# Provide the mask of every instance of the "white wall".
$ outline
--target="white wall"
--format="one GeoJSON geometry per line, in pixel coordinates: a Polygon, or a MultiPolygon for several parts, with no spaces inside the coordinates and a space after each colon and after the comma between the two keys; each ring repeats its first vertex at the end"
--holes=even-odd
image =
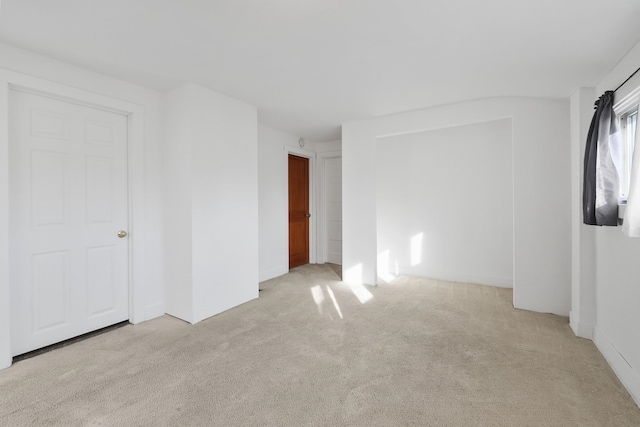
{"type": "MultiPolygon", "coordinates": [[[[144,196],[144,224],[139,224],[145,230],[143,241],[138,240],[138,245],[144,248],[144,256],[136,261],[136,273],[141,280],[135,284],[140,289],[144,307],[143,320],[151,319],[164,313],[164,289],[162,271],[156,267],[163,264],[162,232],[163,228],[161,185],[161,152],[159,140],[159,125],[160,93],[125,82],[92,72],[36,54],[9,46],[0,43],[0,68],[35,77],[141,106],[144,110],[144,196]]],[[[8,345],[9,339],[8,322],[2,322],[0,329],[0,367],[8,366],[10,362],[8,345]]],[[[5,230],[0,229],[0,246],[4,248],[7,237],[5,230]]],[[[0,296],[6,302],[9,296],[0,289],[0,296]]],[[[3,266],[2,270],[6,271],[8,267],[3,266]]]]}
{"type": "Polygon", "coordinates": [[[186,84],[166,94],[164,101],[165,111],[163,118],[165,133],[165,181],[167,192],[165,199],[167,258],[165,264],[167,280],[167,313],[194,323],[250,300],[258,297],[258,193],[257,108],[194,84],[186,84]]]}
{"type": "Polygon", "coordinates": [[[593,111],[594,90],[590,88],[580,88],[571,95],[570,101],[571,123],[571,186],[572,234],[572,283],[570,324],[575,334],[581,337],[592,339],[596,315],[595,292],[596,286],[595,239],[595,227],[583,224],[582,197],[583,163],[587,134],[593,111]]]}
{"type": "Polygon", "coordinates": [[[163,100],[162,123],[163,147],[163,165],[165,236],[165,254],[166,262],[162,265],[165,279],[166,312],[176,317],[190,322],[194,322],[193,293],[193,272],[192,259],[193,238],[191,169],[193,132],[191,125],[191,114],[195,112],[190,101],[191,92],[185,86],[164,94],[163,100]]]}
{"type": "Polygon", "coordinates": [[[259,215],[259,280],[263,281],[289,272],[287,247],[288,243],[287,204],[287,195],[286,191],[287,181],[286,171],[288,167],[284,153],[284,146],[298,147],[298,137],[260,124],[258,128],[258,165],[259,197],[258,201],[259,215]]]}
{"type": "Polygon", "coordinates": [[[511,138],[511,119],[504,119],[450,128],[379,138],[377,144],[376,163],[378,275],[385,281],[399,274],[508,287],[513,285],[513,184],[511,138]]]}
{"type": "Polygon", "coordinates": [[[470,124],[511,118],[513,129],[512,137],[514,200],[514,305],[519,308],[569,315],[571,259],[570,161],[569,102],[565,100],[522,98],[491,98],[377,118],[343,125],[343,266],[345,279],[350,282],[376,284],[377,243],[376,228],[376,152],[379,138],[393,135],[454,127],[470,124]]]}
{"type": "Polygon", "coordinates": [[[317,142],[313,143],[313,150],[317,153],[325,153],[333,155],[341,153],[342,144],[341,140],[333,140],[335,141],[317,142]]]}
{"type": "MultiPolygon", "coordinates": [[[[595,253],[590,258],[582,259],[581,269],[591,264],[595,264],[595,327],[593,331],[593,340],[636,401],[640,403],[640,307],[638,302],[640,301],[640,239],[624,237],[619,227],[589,227],[595,235],[595,253]]],[[[606,90],[613,90],[640,66],[640,42],[623,59],[596,87],[591,104],[606,90]]],[[[581,279],[580,284],[580,293],[586,296],[593,292],[589,282],[581,279]]],[[[580,241],[580,250],[584,252],[593,251],[594,240],[580,241]]],[[[585,119],[578,124],[584,133],[588,130],[589,122],[585,119]]],[[[632,89],[633,82],[616,94],[616,99],[622,92],[632,89]]],[[[579,152],[579,161],[583,160],[584,152],[579,152]]]]}

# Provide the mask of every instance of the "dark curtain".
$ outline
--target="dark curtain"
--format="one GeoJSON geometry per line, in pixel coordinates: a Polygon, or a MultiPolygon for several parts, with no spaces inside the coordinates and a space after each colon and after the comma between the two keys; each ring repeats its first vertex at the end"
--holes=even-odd
{"type": "Polygon", "coordinates": [[[612,155],[620,148],[616,146],[619,137],[617,121],[613,108],[613,91],[607,91],[596,101],[596,110],[591,123],[587,138],[584,162],[583,213],[584,224],[595,225],[616,226],[618,221],[619,175],[612,155]]]}

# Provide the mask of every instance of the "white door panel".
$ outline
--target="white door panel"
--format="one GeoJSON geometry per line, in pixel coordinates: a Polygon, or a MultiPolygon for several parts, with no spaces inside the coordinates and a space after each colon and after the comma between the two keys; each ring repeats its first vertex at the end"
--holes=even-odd
{"type": "Polygon", "coordinates": [[[128,222],[127,187],[127,116],[34,94],[12,90],[10,94],[10,214],[11,344],[13,356],[128,319],[128,241],[117,237],[118,230],[126,230],[128,222]]]}
{"type": "Polygon", "coordinates": [[[342,264],[342,187],[342,162],[340,157],[326,159],[325,164],[325,189],[326,193],[325,200],[326,205],[325,209],[326,215],[326,234],[327,238],[326,249],[326,261],[331,263],[342,264]]]}

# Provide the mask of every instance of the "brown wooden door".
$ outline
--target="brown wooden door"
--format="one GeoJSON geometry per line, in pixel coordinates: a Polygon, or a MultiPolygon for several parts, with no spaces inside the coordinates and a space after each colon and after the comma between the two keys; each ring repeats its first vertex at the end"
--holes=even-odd
{"type": "Polygon", "coordinates": [[[289,211],[289,268],[292,268],[309,263],[309,159],[289,154],[288,159],[288,189],[289,211]]]}

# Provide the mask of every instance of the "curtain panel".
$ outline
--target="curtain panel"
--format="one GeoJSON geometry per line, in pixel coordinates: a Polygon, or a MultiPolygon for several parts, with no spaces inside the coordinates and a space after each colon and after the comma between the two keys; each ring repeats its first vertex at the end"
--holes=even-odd
{"type": "Polygon", "coordinates": [[[620,135],[616,116],[613,109],[613,91],[607,91],[596,102],[596,110],[590,126],[586,143],[584,162],[583,203],[583,220],[586,225],[617,226],[618,222],[619,172],[621,149],[620,135]]]}
{"type": "MultiPolygon", "coordinates": [[[[636,146],[633,153],[632,162],[631,176],[630,180],[629,191],[622,229],[624,234],[630,237],[640,237],[640,153],[640,146],[636,146]]],[[[637,125],[636,130],[636,141],[639,141],[640,133],[637,125]]]]}

